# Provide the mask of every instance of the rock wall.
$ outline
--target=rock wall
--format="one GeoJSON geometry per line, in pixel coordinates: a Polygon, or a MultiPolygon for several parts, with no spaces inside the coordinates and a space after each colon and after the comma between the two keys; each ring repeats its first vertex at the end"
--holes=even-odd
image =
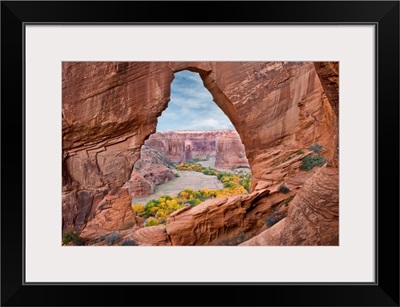
{"type": "Polygon", "coordinates": [[[339,185],[337,168],[331,168],[324,166],[316,174],[306,181],[303,187],[295,197],[292,202],[289,208],[287,217],[283,219],[272,227],[253,237],[240,245],[257,245],[339,245],[339,196],[338,189],[339,185]]]}
{"type": "Polygon", "coordinates": [[[161,153],[168,159],[178,164],[197,157],[205,158],[207,156],[212,156],[216,157],[216,168],[230,168],[234,166],[250,166],[246,157],[245,148],[238,133],[234,130],[214,130],[212,131],[170,131],[162,133],[158,132],[152,135],[145,143],[146,146],[156,151],[161,153]]]}
{"type": "MultiPolygon", "coordinates": [[[[253,174],[252,190],[256,193],[268,189],[301,173],[291,161],[297,159],[296,152],[307,149],[313,142],[323,145],[323,154],[331,167],[337,167],[338,129],[338,112],[333,99],[335,87],[324,86],[327,79],[318,75],[318,70],[312,62],[63,62],[62,116],[63,138],[63,229],[83,229],[99,211],[99,203],[112,192],[120,189],[130,177],[134,163],[138,160],[141,147],[149,136],[155,132],[158,117],[167,106],[174,72],[186,69],[199,73],[206,87],[212,95],[215,102],[230,119],[240,136],[253,174]],[[273,165],[280,165],[279,170],[273,165]]],[[[258,204],[268,202],[269,193],[261,194],[258,204]]],[[[178,158],[182,145],[179,141],[174,144],[178,158]]]]}
{"type": "Polygon", "coordinates": [[[216,157],[216,168],[230,168],[233,166],[249,166],[245,153],[244,147],[237,132],[233,130],[216,130],[214,131],[171,131],[164,133],[159,132],[152,134],[142,147],[140,154],[140,159],[136,162],[132,171],[130,179],[125,183],[123,187],[129,189],[129,194],[133,197],[141,197],[153,194],[157,185],[164,183],[176,177],[172,169],[179,163],[187,161],[197,157],[205,158],[208,156],[216,157]]]}
{"type": "Polygon", "coordinates": [[[157,185],[167,182],[177,176],[172,169],[175,165],[172,161],[168,160],[163,154],[145,145],[143,145],[141,149],[140,158],[135,164],[131,174],[130,179],[126,182],[122,188],[128,189],[128,193],[133,197],[141,197],[153,194],[157,185]]]}
{"type": "Polygon", "coordinates": [[[223,169],[227,169],[233,167],[245,167],[249,166],[245,151],[245,148],[240,139],[239,134],[235,131],[233,132],[224,134],[216,140],[216,161],[215,163],[217,168],[223,169]]]}

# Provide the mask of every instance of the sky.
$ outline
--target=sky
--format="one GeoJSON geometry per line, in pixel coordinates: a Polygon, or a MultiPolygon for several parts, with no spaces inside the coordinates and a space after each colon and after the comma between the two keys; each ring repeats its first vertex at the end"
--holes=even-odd
{"type": "Polygon", "coordinates": [[[187,71],[175,73],[175,77],[171,85],[171,96],[167,108],[158,119],[157,131],[162,132],[173,130],[207,130],[230,129],[234,129],[229,119],[215,103],[212,99],[212,96],[204,86],[199,74],[187,71]]]}

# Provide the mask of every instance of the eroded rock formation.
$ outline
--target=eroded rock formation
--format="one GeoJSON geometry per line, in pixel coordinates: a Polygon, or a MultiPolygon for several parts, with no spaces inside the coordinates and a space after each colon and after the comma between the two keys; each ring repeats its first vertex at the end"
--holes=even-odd
{"type": "Polygon", "coordinates": [[[316,174],[306,181],[303,187],[292,201],[288,212],[288,216],[270,228],[264,231],[258,235],[240,245],[339,245],[339,216],[338,169],[324,166],[316,174]]]}
{"type": "Polygon", "coordinates": [[[136,197],[147,196],[153,194],[157,185],[164,183],[176,177],[173,171],[177,164],[197,158],[206,158],[211,157],[215,158],[215,166],[221,169],[225,169],[233,167],[249,167],[244,147],[237,132],[233,130],[214,130],[212,131],[170,131],[163,133],[158,132],[151,135],[141,148],[140,159],[136,162],[132,171],[130,179],[123,185],[128,189],[131,196],[136,197]]]}
{"type": "MultiPolygon", "coordinates": [[[[280,184],[305,175],[298,167],[300,156],[310,153],[306,150],[311,144],[320,143],[323,149],[321,153],[327,160],[327,170],[332,169],[332,173],[320,172],[320,182],[324,182],[323,177],[337,178],[338,146],[338,105],[332,97],[337,95],[335,87],[326,85],[331,79],[317,74],[322,71],[310,62],[63,62],[63,104],[62,109],[63,145],[63,231],[71,229],[90,231],[95,228],[103,229],[102,223],[92,224],[100,213],[99,204],[114,190],[118,191],[130,178],[134,163],[138,160],[141,147],[149,136],[155,132],[158,117],[167,106],[174,72],[186,69],[199,73],[215,102],[230,119],[240,136],[253,174],[252,195],[227,200],[223,205],[219,199],[208,204],[209,209],[203,204],[171,217],[165,229],[171,244],[182,242],[177,229],[181,228],[187,232],[190,227],[181,221],[185,220],[196,225],[197,231],[207,229],[197,217],[201,216],[195,212],[207,213],[210,219],[210,209],[215,208],[215,214],[234,214],[212,219],[218,224],[213,231],[214,237],[204,234],[204,238],[197,232],[189,237],[188,244],[215,244],[225,236],[243,232],[250,237],[263,232],[262,226],[243,229],[254,222],[257,226],[271,207],[284,200],[272,199],[282,193],[271,193],[274,187],[280,184]],[[234,226],[222,231],[219,226],[222,221],[234,226]],[[221,205],[235,210],[220,211],[221,205]],[[256,212],[260,206],[260,215],[252,215],[249,211],[256,212]],[[258,221],[250,222],[250,215],[258,221]],[[260,197],[256,201],[252,197],[260,197]]],[[[279,244],[331,244],[335,241],[330,234],[337,229],[335,211],[337,190],[331,189],[324,196],[330,205],[330,221],[319,227],[319,242],[292,238],[281,234],[279,244]]],[[[292,225],[283,227],[281,232],[300,223],[291,212],[302,206],[300,201],[293,200],[287,217],[266,232],[281,224],[292,225]]],[[[300,237],[315,235],[313,228],[308,227],[300,237]]],[[[112,208],[102,208],[104,216],[108,210],[110,219],[114,218],[112,208]]],[[[181,144],[177,141],[176,148],[177,158],[181,151],[181,144]]],[[[317,216],[321,207],[313,206],[317,216]]],[[[293,190],[300,193],[302,185],[293,190]]],[[[318,224],[321,220],[317,219],[312,222],[318,224]]],[[[125,231],[133,233],[133,228],[125,231]]]]}
{"type": "Polygon", "coordinates": [[[287,193],[283,193],[279,191],[279,185],[275,185],[269,189],[260,189],[248,195],[238,196],[233,196],[225,198],[209,200],[193,208],[187,207],[172,213],[167,222],[166,231],[169,239],[173,245],[224,245],[234,243],[238,243],[245,238],[251,238],[265,229],[266,218],[275,214],[282,214],[282,217],[286,215],[287,207],[284,202],[289,203],[292,198],[307,179],[312,176],[313,172],[307,172],[294,177],[286,182],[286,186],[291,190],[287,193]]]}
{"type": "Polygon", "coordinates": [[[211,131],[170,131],[162,133],[158,132],[152,135],[145,143],[146,146],[164,154],[166,158],[174,162],[179,163],[187,161],[197,157],[204,158],[208,156],[212,156],[216,158],[216,168],[227,168],[241,166],[249,166],[244,147],[238,133],[234,130],[213,130],[211,131]]]}
{"type": "Polygon", "coordinates": [[[176,177],[176,173],[172,170],[175,166],[175,164],[169,160],[161,153],[143,144],[140,155],[140,159],[136,162],[132,171],[130,179],[124,184],[123,188],[127,188],[131,197],[140,197],[153,194],[156,186],[166,182],[176,177]]]}

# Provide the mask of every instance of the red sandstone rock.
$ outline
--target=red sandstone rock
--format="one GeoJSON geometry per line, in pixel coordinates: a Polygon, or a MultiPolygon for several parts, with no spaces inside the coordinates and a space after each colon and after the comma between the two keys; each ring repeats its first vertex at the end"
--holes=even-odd
{"type": "Polygon", "coordinates": [[[241,141],[240,137],[236,131],[232,131],[222,135],[217,138],[216,143],[216,168],[227,168],[243,166],[249,166],[245,151],[245,148],[241,141]]]}
{"type": "Polygon", "coordinates": [[[265,218],[276,212],[285,216],[288,208],[285,204],[285,200],[289,202],[297,193],[306,180],[314,174],[315,170],[308,172],[304,172],[286,181],[285,185],[291,190],[287,193],[283,193],[279,191],[280,184],[254,192],[248,195],[234,196],[218,199],[212,199],[207,201],[192,208],[186,207],[172,213],[167,221],[167,233],[172,245],[224,245],[224,242],[239,243],[239,237],[241,232],[246,238],[251,238],[265,229],[265,218]]]}
{"type": "Polygon", "coordinates": [[[128,189],[129,193],[132,197],[141,197],[153,194],[155,189],[155,184],[151,181],[145,179],[138,171],[134,170],[132,172],[130,180],[125,183],[124,187],[128,189]]]}
{"type": "Polygon", "coordinates": [[[315,69],[321,81],[321,83],[329,100],[329,102],[336,117],[340,116],[339,115],[339,62],[314,62],[315,69]]]}
{"type": "Polygon", "coordinates": [[[130,196],[112,195],[109,194],[102,200],[98,206],[93,218],[88,222],[84,230],[82,231],[81,236],[86,240],[93,240],[98,238],[99,236],[112,231],[119,231],[131,228],[138,228],[143,227],[141,219],[135,216],[131,208],[132,199],[130,196]]]}
{"type": "MultiPolygon", "coordinates": [[[[170,94],[170,86],[174,72],[184,69],[199,72],[205,86],[211,93],[215,102],[229,118],[238,132],[245,148],[247,157],[253,173],[253,189],[261,189],[253,194],[287,181],[301,173],[298,169],[300,160],[291,156],[301,149],[308,155],[307,148],[314,143],[320,143],[323,147],[322,155],[327,158],[328,164],[337,168],[338,154],[337,148],[338,118],[335,86],[329,86],[329,81],[338,84],[337,74],[333,69],[325,73],[310,62],[87,62],[64,62],[62,73],[63,181],[63,222],[64,228],[77,227],[88,231],[97,225],[89,219],[120,219],[118,211],[111,208],[99,215],[93,204],[100,192],[120,188],[130,177],[134,163],[138,160],[141,146],[156,129],[157,118],[166,107],[170,94]]],[[[182,226],[182,232],[189,236],[184,241],[190,244],[207,244],[214,241],[215,234],[236,235],[239,230],[243,230],[243,225],[259,224],[269,206],[257,205],[260,211],[259,215],[254,215],[254,222],[248,219],[247,205],[237,198],[226,203],[223,210],[215,210],[216,217],[207,216],[217,223],[215,227],[211,224],[194,220],[188,211],[174,217],[173,225],[166,225],[171,232],[171,241],[181,243],[178,224],[182,226]],[[211,227],[214,236],[204,233],[202,238],[199,231],[205,230],[211,227]],[[196,222],[191,229],[184,220],[196,222]],[[220,225],[226,222],[232,226],[225,229],[220,225]],[[197,232],[190,233],[194,226],[197,232]]],[[[301,233],[301,238],[281,235],[280,243],[287,244],[334,242],[332,232],[338,219],[333,213],[328,221],[317,219],[314,223],[321,223],[318,236],[320,241],[307,241],[304,237],[312,237],[315,233],[310,226],[301,233]]],[[[179,158],[185,144],[177,140],[170,143],[179,158]]],[[[272,194],[263,196],[257,201],[261,204],[271,204],[272,194]]],[[[328,203],[335,203],[337,194],[326,195],[328,203]]],[[[116,221],[108,221],[106,226],[112,228],[119,227],[116,221]]],[[[323,177],[331,178],[328,173],[321,172],[320,184],[324,182],[323,177]]],[[[300,225],[305,216],[299,215],[297,223],[287,225],[300,225]]],[[[247,233],[250,237],[260,230],[247,233]]]]}
{"type": "Polygon", "coordinates": [[[338,245],[339,241],[339,223],[338,219],[339,215],[338,176],[338,169],[324,166],[315,175],[305,182],[303,187],[292,201],[286,218],[272,227],[249,240],[240,245],[338,245]]]}
{"type": "Polygon", "coordinates": [[[158,225],[160,226],[143,227],[136,231],[134,231],[130,237],[139,245],[146,246],[160,246],[171,245],[171,244],[168,239],[165,227],[164,225],[158,225]]]}

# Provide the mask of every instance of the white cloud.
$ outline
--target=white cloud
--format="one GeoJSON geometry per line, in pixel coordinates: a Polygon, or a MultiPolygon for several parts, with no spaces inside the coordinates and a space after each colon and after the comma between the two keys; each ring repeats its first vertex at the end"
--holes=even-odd
{"type": "Polygon", "coordinates": [[[226,116],[213,100],[211,95],[203,85],[201,78],[197,73],[193,73],[186,71],[175,73],[175,78],[172,83],[171,88],[171,99],[166,110],[159,116],[157,129],[158,131],[177,130],[205,130],[228,129],[233,129],[232,124],[226,116]]]}

